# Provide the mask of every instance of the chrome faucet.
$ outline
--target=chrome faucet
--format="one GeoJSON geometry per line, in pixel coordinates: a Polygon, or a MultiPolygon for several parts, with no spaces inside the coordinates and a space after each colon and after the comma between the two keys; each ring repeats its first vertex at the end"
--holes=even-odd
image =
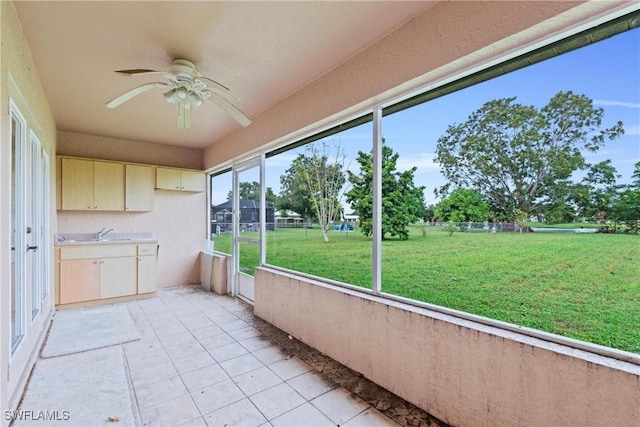
{"type": "Polygon", "coordinates": [[[107,230],[104,228],[98,232],[97,233],[97,240],[101,240],[105,235],[114,230],[113,228],[107,230]]]}

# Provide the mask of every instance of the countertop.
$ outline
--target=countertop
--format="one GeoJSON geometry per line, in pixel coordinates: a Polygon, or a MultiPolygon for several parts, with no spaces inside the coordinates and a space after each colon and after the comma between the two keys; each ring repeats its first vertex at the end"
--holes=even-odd
{"type": "Polygon", "coordinates": [[[122,244],[155,243],[159,241],[153,237],[152,233],[144,232],[139,232],[135,233],[110,233],[100,239],[97,238],[97,233],[67,233],[54,235],[54,246],[60,246],[87,245],[122,244]]]}

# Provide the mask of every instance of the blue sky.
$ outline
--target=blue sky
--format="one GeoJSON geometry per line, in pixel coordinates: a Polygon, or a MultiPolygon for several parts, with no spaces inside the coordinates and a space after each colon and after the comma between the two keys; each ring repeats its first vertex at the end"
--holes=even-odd
{"type": "MultiPolygon", "coordinates": [[[[590,152],[586,159],[593,164],[609,158],[622,176],[619,182],[628,183],[635,163],[640,160],[640,27],[605,40],[525,68],[389,116],[384,117],[382,127],[386,143],[399,153],[398,170],[418,166],[415,176],[415,184],[426,186],[425,197],[428,203],[438,203],[432,191],[445,183],[437,165],[433,161],[437,141],[450,124],[464,122],[471,113],[492,99],[516,96],[519,103],[540,107],[546,104],[557,92],[570,90],[578,94],[584,94],[605,110],[604,125],[610,126],[619,120],[624,123],[625,136],[609,143],[593,156],[590,152]]],[[[357,150],[371,151],[371,124],[366,124],[331,137],[341,143],[349,158],[349,169],[357,173],[357,150]]],[[[300,150],[283,154],[267,160],[266,175],[266,185],[278,193],[280,188],[280,176],[300,150]]],[[[213,204],[225,201],[231,183],[225,178],[214,180],[213,204]]],[[[242,180],[257,180],[257,172],[247,172],[242,180]]]]}

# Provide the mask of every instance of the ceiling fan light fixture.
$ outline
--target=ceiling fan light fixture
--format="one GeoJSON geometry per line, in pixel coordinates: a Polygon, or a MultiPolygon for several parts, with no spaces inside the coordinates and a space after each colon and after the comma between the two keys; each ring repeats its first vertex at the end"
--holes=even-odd
{"type": "Polygon", "coordinates": [[[120,70],[115,72],[129,76],[157,74],[164,76],[165,82],[157,82],[147,83],[129,90],[105,104],[109,108],[115,108],[136,96],[154,88],[172,88],[163,94],[166,101],[176,106],[177,110],[179,128],[189,128],[191,124],[191,110],[201,107],[207,99],[215,104],[231,116],[244,127],[250,124],[251,120],[226,98],[240,99],[226,87],[208,77],[203,76],[198,70],[193,62],[182,59],[177,59],[164,71],[160,71],[145,69],[120,70]]]}

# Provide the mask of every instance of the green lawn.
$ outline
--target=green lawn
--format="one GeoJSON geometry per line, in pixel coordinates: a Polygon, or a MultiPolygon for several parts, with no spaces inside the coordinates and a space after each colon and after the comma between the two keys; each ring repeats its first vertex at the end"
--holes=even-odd
{"type": "MultiPolygon", "coordinates": [[[[408,241],[387,240],[382,243],[383,271],[383,291],[509,322],[640,354],[640,236],[615,234],[545,233],[521,234],[509,233],[454,233],[452,237],[439,230],[430,230],[424,239],[416,228],[408,241]]],[[[324,244],[318,228],[310,230],[280,230],[268,233],[267,250],[267,263],[368,288],[371,282],[371,240],[357,233],[331,232],[331,242],[324,244]]],[[[258,262],[257,246],[244,244],[241,250],[241,262],[249,273],[258,262]]],[[[215,238],[217,251],[230,252],[230,235],[215,238]]]]}

